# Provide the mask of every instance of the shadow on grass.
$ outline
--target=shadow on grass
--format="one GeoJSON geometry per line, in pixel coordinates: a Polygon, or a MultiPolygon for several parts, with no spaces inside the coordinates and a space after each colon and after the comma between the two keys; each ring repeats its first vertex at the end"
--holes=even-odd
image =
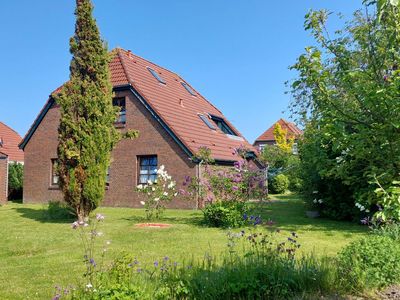
{"type": "Polygon", "coordinates": [[[367,231],[366,227],[351,222],[330,220],[325,218],[308,218],[305,213],[306,209],[305,203],[297,195],[291,194],[286,195],[273,195],[270,202],[256,203],[253,204],[254,212],[261,215],[264,220],[271,220],[275,222],[277,227],[285,230],[294,231],[319,231],[323,232],[327,235],[333,235],[333,232],[341,231],[345,236],[349,236],[353,233],[362,233],[367,231]]]}
{"type": "Polygon", "coordinates": [[[30,219],[43,223],[72,223],[72,221],[76,218],[66,216],[64,215],[50,215],[47,208],[45,207],[44,207],[40,209],[36,209],[24,207],[18,207],[16,208],[11,208],[13,209],[23,217],[26,218],[30,219]]]}
{"type": "Polygon", "coordinates": [[[143,216],[132,215],[132,216],[126,218],[122,218],[122,220],[131,221],[129,222],[138,223],[158,223],[177,224],[181,224],[195,226],[208,227],[204,224],[202,216],[201,217],[197,214],[191,214],[188,216],[170,217],[165,215],[159,219],[155,220],[148,220],[143,216]]]}

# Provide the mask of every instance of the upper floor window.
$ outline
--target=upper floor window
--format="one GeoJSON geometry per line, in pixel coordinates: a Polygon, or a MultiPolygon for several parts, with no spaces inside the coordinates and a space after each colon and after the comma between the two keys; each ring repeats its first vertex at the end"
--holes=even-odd
{"type": "Polygon", "coordinates": [[[165,84],[166,84],[166,83],[162,77],[161,79],[161,77],[156,71],[149,67],[146,68],[149,70],[149,71],[160,83],[165,84]]]}
{"type": "Polygon", "coordinates": [[[157,157],[156,155],[150,155],[148,156],[139,156],[138,159],[139,170],[138,179],[138,183],[141,184],[146,184],[150,181],[154,183],[157,178],[157,166],[158,162],[157,157]]]}
{"type": "Polygon", "coordinates": [[[193,90],[187,83],[183,82],[181,82],[182,86],[193,96],[196,96],[195,92],[193,90]]]}
{"type": "Polygon", "coordinates": [[[57,159],[51,159],[51,185],[54,186],[58,186],[59,182],[59,177],[57,171],[58,162],[57,159]]]}
{"type": "Polygon", "coordinates": [[[223,118],[215,116],[211,116],[211,118],[221,131],[225,133],[226,134],[237,136],[237,135],[229,126],[225,121],[223,118]]]}
{"type": "Polygon", "coordinates": [[[118,106],[120,109],[119,116],[116,122],[119,123],[125,124],[126,122],[126,102],[125,97],[120,97],[116,98],[113,98],[113,106],[118,106]]]}

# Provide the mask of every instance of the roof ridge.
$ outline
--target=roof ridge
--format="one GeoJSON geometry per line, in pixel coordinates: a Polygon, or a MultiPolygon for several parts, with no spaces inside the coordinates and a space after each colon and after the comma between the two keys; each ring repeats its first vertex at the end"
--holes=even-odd
{"type": "Polygon", "coordinates": [[[115,48],[118,50],[124,52],[125,55],[128,55],[128,53],[133,56],[141,59],[145,61],[162,69],[168,72],[172,73],[177,76],[180,77],[177,73],[159,65],[147,59],[133,53],[132,51],[123,49],[124,48],[115,48]]]}

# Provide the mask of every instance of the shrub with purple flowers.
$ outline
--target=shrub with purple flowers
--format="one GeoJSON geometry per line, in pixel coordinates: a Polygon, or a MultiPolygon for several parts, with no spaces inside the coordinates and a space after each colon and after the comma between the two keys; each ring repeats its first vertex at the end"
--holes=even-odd
{"type": "Polygon", "coordinates": [[[248,205],[245,203],[250,199],[255,199],[264,200],[267,196],[266,180],[264,171],[257,168],[252,168],[250,163],[246,158],[248,150],[242,147],[235,150],[234,153],[242,158],[234,163],[233,167],[223,167],[214,165],[213,161],[210,157],[210,151],[204,146],[194,158],[200,160],[202,165],[200,177],[193,177],[186,176],[182,186],[186,189],[180,190],[180,193],[189,197],[198,197],[199,201],[203,206],[204,221],[209,225],[217,227],[238,227],[244,225],[246,221],[241,217],[248,212],[248,205]]]}

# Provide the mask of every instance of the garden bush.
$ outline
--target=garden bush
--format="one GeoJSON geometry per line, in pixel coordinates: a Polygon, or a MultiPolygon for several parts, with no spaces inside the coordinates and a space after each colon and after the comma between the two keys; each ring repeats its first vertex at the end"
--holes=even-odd
{"type": "Polygon", "coordinates": [[[361,290],[367,288],[372,288],[383,287],[391,284],[400,282],[400,243],[387,236],[371,235],[351,243],[340,252],[338,257],[339,267],[339,274],[343,285],[347,285],[350,289],[357,290],[361,290]]]}
{"type": "Polygon", "coordinates": [[[229,227],[233,228],[243,226],[246,222],[244,217],[248,211],[248,204],[244,202],[236,201],[218,201],[216,202],[207,204],[203,210],[204,222],[208,225],[214,227],[222,227],[226,228],[229,227]]]}
{"type": "Polygon", "coordinates": [[[289,180],[287,176],[283,174],[279,174],[270,179],[269,189],[271,193],[280,194],[285,193],[287,190],[289,186],[289,180]]]}
{"type": "Polygon", "coordinates": [[[8,178],[8,199],[11,200],[17,200],[22,199],[23,187],[23,165],[19,163],[11,163],[10,165],[9,163],[8,178]]]}

